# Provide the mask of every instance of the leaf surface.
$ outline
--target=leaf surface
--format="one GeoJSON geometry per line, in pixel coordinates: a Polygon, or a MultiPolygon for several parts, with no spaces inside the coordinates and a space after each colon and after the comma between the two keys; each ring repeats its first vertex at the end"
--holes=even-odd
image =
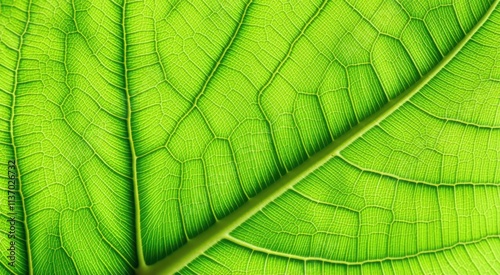
{"type": "MultiPolygon", "coordinates": [[[[16,268],[9,267],[6,256],[0,262],[4,273],[159,273],[213,274],[234,273],[333,273],[337,272],[500,273],[499,207],[500,155],[500,14],[497,1],[194,1],[31,1],[1,2],[0,29],[1,161],[16,160],[18,178],[16,268]]],[[[8,256],[8,223],[2,223],[1,252],[8,256]]],[[[0,201],[3,219],[8,218],[6,195],[0,201]]]]}

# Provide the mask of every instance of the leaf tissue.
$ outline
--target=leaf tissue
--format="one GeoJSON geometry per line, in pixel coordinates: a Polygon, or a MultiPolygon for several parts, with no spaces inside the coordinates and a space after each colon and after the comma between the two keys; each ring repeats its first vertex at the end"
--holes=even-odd
{"type": "Polygon", "coordinates": [[[101,0],[0,0],[0,202],[0,274],[379,274],[500,274],[500,0],[101,0]]]}

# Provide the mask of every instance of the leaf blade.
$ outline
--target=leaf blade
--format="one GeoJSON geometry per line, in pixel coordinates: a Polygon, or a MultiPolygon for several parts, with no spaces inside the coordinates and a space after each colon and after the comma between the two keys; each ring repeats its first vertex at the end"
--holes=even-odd
{"type": "Polygon", "coordinates": [[[341,151],[363,135],[397,110],[419,91],[455,57],[472,37],[483,25],[489,18],[497,6],[499,1],[495,1],[490,8],[481,19],[461,41],[437,65],[417,82],[405,91],[389,102],[381,109],[359,123],[340,138],[334,141],[329,145],[311,157],[301,165],[291,171],[272,185],[257,195],[235,211],[221,220],[211,228],[198,236],[189,243],[156,264],[151,269],[153,273],[161,271],[167,274],[174,273],[186,265],[197,257],[199,253],[211,247],[223,239],[228,238],[230,232],[270,203],[289,190],[297,183],[322,166],[333,157],[339,156],[341,151]]]}

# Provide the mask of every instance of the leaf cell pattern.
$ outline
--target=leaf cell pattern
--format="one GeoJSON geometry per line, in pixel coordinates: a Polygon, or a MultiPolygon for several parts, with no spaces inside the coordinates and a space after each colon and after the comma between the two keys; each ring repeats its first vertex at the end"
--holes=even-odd
{"type": "MultiPolygon", "coordinates": [[[[433,0],[423,1],[385,0],[368,1],[290,0],[91,1],[27,0],[0,2],[0,155],[2,163],[14,158],[18,165],[18,233],[16,269],[7,264],[8,224],[2,222],[0,273],[74,273],[81,274],[178,272],[185,274],[268,273],[496,273],[500,272],[500,30],[498,0],[433,0]]],[[[8,218],[5,196],[0,198],[2,220],[8,218]]]]}

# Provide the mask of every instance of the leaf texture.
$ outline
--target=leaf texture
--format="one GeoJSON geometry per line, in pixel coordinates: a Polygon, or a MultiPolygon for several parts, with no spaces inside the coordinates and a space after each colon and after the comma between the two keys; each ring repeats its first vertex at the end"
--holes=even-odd
{"type": "MultiPolygon", "coordinates": [[[[9,266],[7,256],[0,260],[0,273],[72,274],[131,273],[169,274],[284,273],[500,273],[500,131],[500,1],[395,1],[262,0],[232,1],[80,1],[32,0],[0,2],[0,144],[2,164],[15,159],[18,171],[16,268],[9,266]]],[[[8,222],[0,225],[2,254],[8,256],[8,222]]],[[[2,219],[8,219],[6,194],[0,198],[2,219]]],[[[7,169],[1,179],[7,182],[7,169]]]]}

